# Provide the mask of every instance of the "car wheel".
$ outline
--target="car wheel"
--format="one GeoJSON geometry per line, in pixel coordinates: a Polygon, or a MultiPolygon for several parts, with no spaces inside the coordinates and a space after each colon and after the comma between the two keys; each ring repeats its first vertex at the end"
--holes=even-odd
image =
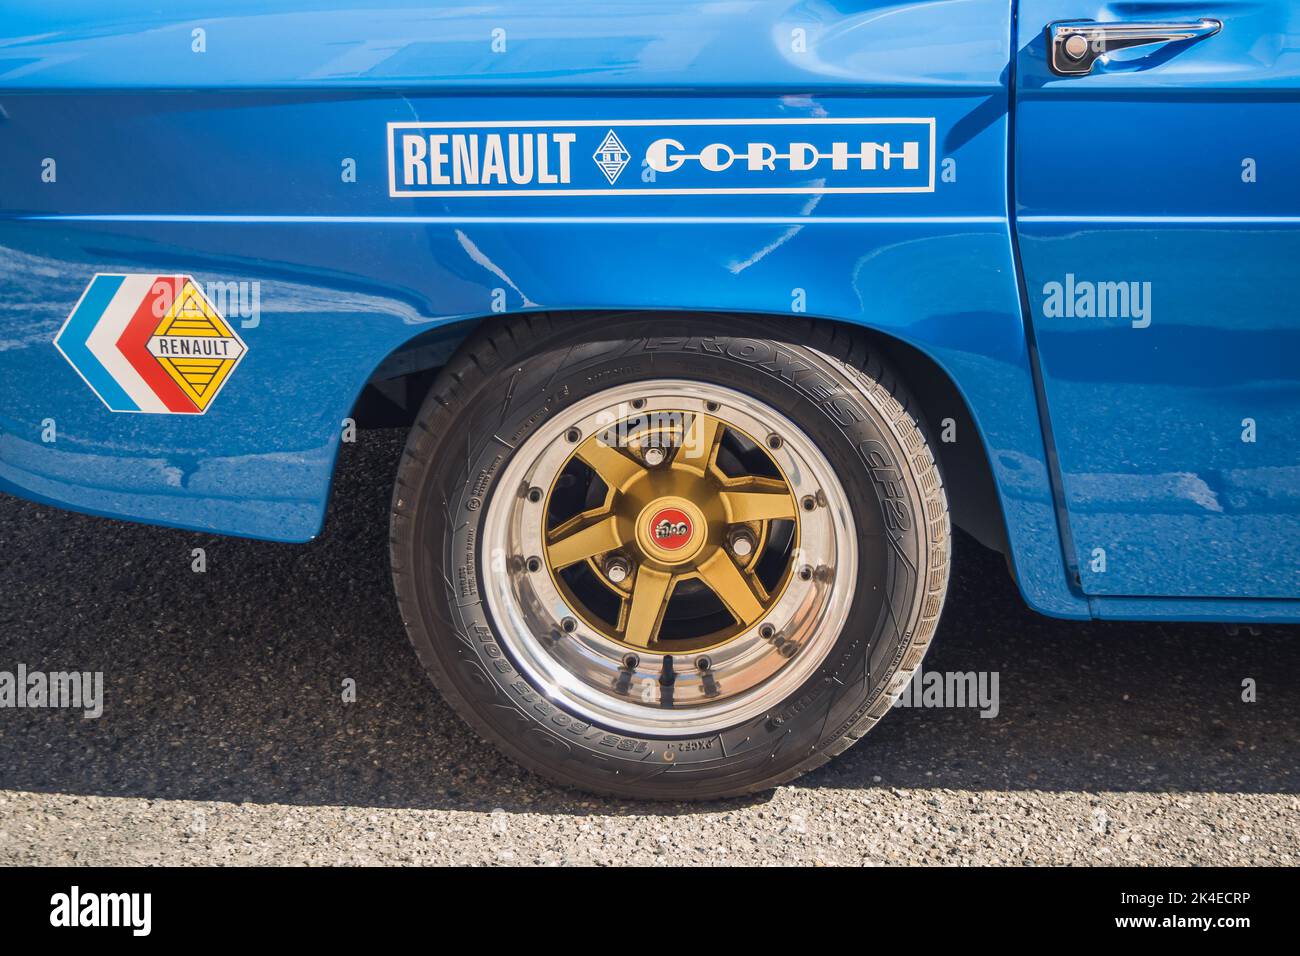
{"type": "Polygon", "coordinates": [[[714,799],[769,788],[822,763],[857,740],[886,712],[929,646],[946,591],[950,535],[945,497],[933,456],[903,388],[860,336],[809,321],[687,315],[548,317],[540,314],[496,323],[477,333],[439,376],[412,429],[396,481],[391,518],[391,560],[399,605],[416,651],[445,699],[480,733],[521,764],[565,785],[631,798],[714,799]]]}

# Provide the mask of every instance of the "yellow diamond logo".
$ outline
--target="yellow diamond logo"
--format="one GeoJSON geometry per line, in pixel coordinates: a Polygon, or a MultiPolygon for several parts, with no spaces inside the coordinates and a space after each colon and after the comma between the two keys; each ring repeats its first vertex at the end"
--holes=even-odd
{"type": "Polygon", "coordinates": [[[244,343],[191,280],[187,279],[149,339],[147,347],[166,373],[202,413],[246,350],[244,343]]]}

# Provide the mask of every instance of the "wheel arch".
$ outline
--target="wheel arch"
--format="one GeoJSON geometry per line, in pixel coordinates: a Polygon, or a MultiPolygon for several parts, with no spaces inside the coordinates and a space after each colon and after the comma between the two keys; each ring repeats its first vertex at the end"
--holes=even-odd
{"type": "MultiPolygon", "coordinates": [[[[927,431],[943,477],[953,522],[982,544],[1009,556],[1011,552],[1007,526],[986,442],[966,398],[949,372],[928,352],[878,328],[833,318],[800,316],[863,337],[895,367],[920,405],[919,414],[927,431]]],[[[417,335],[394,350],[376,367],[354,405],[351,415],[361,428],[409,426],[438,373],[477,334],[526,313],[514,311],[451,322],[417,335]]],[[[545,310],[548,316],[604,314],[612,320],[687,312],[701,316],[726,315],[735,318],[738,314],[716,310],[609,309],[605,310],[545,310]]],[[[781,314],[744,312],[738,315],[756,320],[789,317],[781,314]]]]}

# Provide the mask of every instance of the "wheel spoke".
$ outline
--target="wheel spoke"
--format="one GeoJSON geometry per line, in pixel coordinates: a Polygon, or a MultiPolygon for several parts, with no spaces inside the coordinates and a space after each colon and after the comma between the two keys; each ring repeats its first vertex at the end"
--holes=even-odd
{"type": "Polygon", "coordinates": [[[721,438],[724,429],[721,422],[712,416],[702,413],[695,413],[683,436],[681,445],[674,458],[674,464],[692,469],[703,475],[713,459],[714,451],[721,438]]]}
{"type": "Polygon", "coordinates": [[[623,545],[619,535],[617,515],[610,515],[576,530],[568,531],[562,525],[553,541],[547,545],[547,552],[552,568],[559,569],[599,554],[617,549],[623,545]]]}
{"type": "Polygon", "coordinates": [[[635,647],[647,647],[656,638],[663,612],[667,604],[667,598],[673,582],[673,574],[642,566],[637,570],[624,634],[624,642],[635,647]]]}
{"type": "Polygon", "coordinates": [[[597,439],[585,443],[577,450],[577,456],[596,472],[605,484],[614,490],[623,490],[634,479],[644,472],[644,466],[622,452],[617,447],[606,444],[597,439]]]}
{"type": "Polygon", "coordinates": [[[764,614],[763,605],[752,589],[746,577],[735,564],[727,552],[720,548],[697,569],[701,577],[740,622],[747,625],[752,623],[764,614]]]}
{"type": "Polygon", "coordinates": [[[727,490],[720,492],[719,496],[725,509],[730,523],[734,523],[778,519],[793,519],[795,515],[795,504],[790,494],[782,487],[780,491],[745,491],[727,490]]]}

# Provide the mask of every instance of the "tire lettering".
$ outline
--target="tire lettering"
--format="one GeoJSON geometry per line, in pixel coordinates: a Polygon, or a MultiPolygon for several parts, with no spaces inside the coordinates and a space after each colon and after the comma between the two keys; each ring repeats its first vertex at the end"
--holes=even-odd
{"type": "Polygon", "coordinates": [[[708,738],[710,739],[670,742],[667,746],[669,750],[675,750],[679,752],[690,752],[708,750],[713,749],[718,738],[708,738]]]}
{"type": "Polygon", "coordinates": [[[832,419],[843,428],[859,423],[865,418],[860,406],[845,397],[841,396],[825,402],[825,409],[832,419]]]}
{"type": "Polygon", "coordinates": [[[910,531],[912,524],[901,473],[887,447],[874,439],[859,443],[859,452],[882,494],[881,507],[886,526],[893,531],[910,531]]]}
{"type": "Polygon", "coordinates": [[[709,354],[723,354],[723,350],[714,337],[669,337],[646,339],[645,346],[646,351],[657,351],[665,349],[698,352],[709,354]]]}
{"type": "Polygon", "coordinates": [[[742,339],[740,340],[731,340],[726,349],[726,354],[730,357],[753,364],[757,364],[761,367],[773,350],[769,343],[753,340],[742,339]]]}
{"type": "Polygon", "coordinates": [[[760,367],[766,370],[774,372],[780,377],[794,383],[797,373],[811,371],[811,366],[800,360],[791,353],[783,350],[778,347],[774,352],[772,360],[768,362],[760,363],[760,367]]]}

